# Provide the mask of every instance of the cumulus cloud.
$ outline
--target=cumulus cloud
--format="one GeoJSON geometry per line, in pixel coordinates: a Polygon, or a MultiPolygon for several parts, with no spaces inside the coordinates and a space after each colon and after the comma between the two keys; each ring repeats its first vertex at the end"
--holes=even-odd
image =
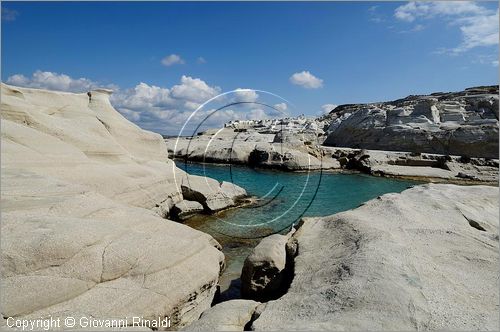
{"type": "MultiPolygon", "coordinates": [[[[70,92],[82,92],[90,90],[99,86],[98,83],[86,78],[81,78],[75,79],[65,74],[61,74],[53,72],[36,70],[31,77],[27,77],[21,74],[16,74],[7,78],[7,83],[9,84],[33,88],[38,88],[70,92]]],[[[105,87],[113,88],[114,87],[109,85],[105,87]]]]}
{"type": "Polygon", "coordinates": [[[232,101],[235,102],[255,102],[259,97],[258,93],[255,90],[251,89],[247,89],[237,88],[232,95],[232,101]]]}
{"type": "Polygon", "coordinates": [[[172,87],[171,92],[172,97],[177,99],[189,101],[193,104],[200,104],[220,93],[221,89],[218,87],[212,87],[208,85],[202,80],[198,78],[194,78],[187,76],[183,75],[181,78],[181,83],[172,87]]]}
{"type": "Polygon", "coordinates": [[[112,95],[111,100],[118,110],[125,110],[137,112],[142,117],[144,113],[148,113],[160,119],[165,119],[172,116],[171,112],[192,111],[198,108],[204,102],[214,97],[220,93],[220,88],[216,86],[210,86],[201,79],[182,75],[179,85],[173,85],[170,89],[148,84],[141,82],[133,88],[120,91],[112,95]]]}
{"type": "Polygon", "coordinates": [[[179,55],[175,54],[172,54],[165,57],[161,60],[161,63],[165,66],[170,66],[178,64],[184,64],[185,62],[179,55]]]}
{"type": "Polygon", "coordinates": [[[462,37],[462,42],[457,46],[453,48],[441,48],[438,53],[443,53],[456,54],[464,52],[476,47],[497,45],[499,38],[499,12],[491,10],[475,2],[463,1],[440,1],[438,2],[410,2],[400,6],[394,11],[394,16],[399,20],[407,22],[414,22],[418,20],[426,20],[439,17],[448,22],[450,26],[456,26],[461,31],[462,37]]]}
{"type": "MultiPolygon", "coordinates": [[[[113,88],[114,92],[111,96],[111,103],[125,117],[143,128],[161,133],[174,135],[178,134],[181,127],[187,122],[187,126],[183,134],[188,135],[192,134],[196,127],[201,123],[200,131],[209,128],[218,128],[228,121],[237,120],[261,119],[280,115],[271,109],[262,108],[258,105],[249,105],[245,107],[227,108],[215,112],[216,108],[236,100],[249,101],[257,101],[260,97],[254,90],[246,89],[237,89],[234,93],[227,96],[219,96],[221,88],[217,86],[211,85],[201,79],[183,75],[177,84],[170,87],[163,87],[142,82],[131,88],[121,89],[116,86],[106,86],[113,88]],[[196,111],[203,103],[218,96],[214,102],[196,111]]],[[[101,85],[87,78],[76,79],[64,74],[50,72],[36,71],[30,78],[20,74],[10,76],[6,82],[14,85],[63,91],[76,92],[85,92],[101,85]]],[[[274,105],[278,108],[286,108],[286,103],[274,105]]]]}
{"type": "Polygon", "coordinates": [[[323,80],[315,76],[308,71],[301,71],[303,72],[298,72],[293,74],[290,78],[290,82],[293,84],[301,86],[305,88],[312,89],[321,88],[323,85],[323,80]]]}
{"type": "Polygon", "coordinates": [[[288,107],[287,104],[283,102],[284,103],[279,103],[274,105],[274,109],[275,108],[280,111],[283,112],[285,112],[286,111],[288,107]]]}

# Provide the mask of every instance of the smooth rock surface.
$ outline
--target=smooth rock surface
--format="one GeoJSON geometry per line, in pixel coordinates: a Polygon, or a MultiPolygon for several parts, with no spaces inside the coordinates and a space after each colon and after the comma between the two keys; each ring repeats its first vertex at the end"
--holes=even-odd
{"type": "Polygon", "coordinates": [[[193,175],[187,175],[182,177],[181,187],[183,196],[186,199],[196,201],[202,204],[204,208],[212,212],[215,212],[237,204],[237,200],[242,197],[246,196],[246,191],[242,188],[236,185],[227,183],[227,182],[220,183],[216,180],[210,178],[193,175]]]}
{"type": "MultiPolygon", "coordinates": [[[[161,136],[141,129],[124,118],[109,103],[109,90],[93,90],[91,102],[85,93],[79,94],[13,87],[1,84],[2,206],[2,315],[25,318],[79,316],[85,315],[100,318],[115,318],[137,316],[149,318],[170,316],[174,327],[180,327],[196,319],[212,302],[224,260],[219,244],[210,236],[158,216],[166,217],[173,206],[183,200],[180,184],[188,176],[169,159],[161,136]]],[[[215,194],[226,196],[218,184],[215,194]]]]}
{"type": "Polygon", "coordinates": [[[246,259],[244,263],[241,275],[241,292],[243,297],[246,298],[263,301],[276,298],[282,295],[289,283],[293,273],[292,268],[293,260],[297,252],[298,243],[295,239],[291,237],[295,229],[286,235],[274,234],[263,238],[246,259]]]}
{"type": "Polygon", "coordinates": [[[498,303],[498,231],[499,213],[498,209],[499,191],[498,187],[430,184],[409,189],[400,194],[387,194],[368,202],[359,208],[324,218],[307,218],[295,234],[299,244],[299,252],[295,260],[295,276],[287,293],[277,300],[268,302],[260,317],[253,322],[254,330],[450,330],[499,330],[498,303]]]}
{"type": "Polygon", "coordinates": [[[210,306],[215,292],[220,270],[224,257],[215,240],[208,235],[180,224],[160,218],[152,211],[116,202],[83,186],[75,185],[49,177],[25,171],[3,168],[2,173],[2,239],[1,243],[2,273],[2,315],[19,317],[28,319],[49,316],[63,318],[69,316],[77,317],[114,318],[141,316],[151,319],[160,316],[170,316],[174,326],[182,326],[198,318],[199,314],[210,306]]]}
{"type": "Polygon", "coordinates": [[[196,321],[182,330],[189,331],[243,331],[247,323],[251,321],[253,315],[256,308],[261,303],[251,300],[233,300],[224,302],[218,304],[204,312],[198,321],[196,321]]]}
{"type": "Polygon", "coordinates": [[[182,201],[176,204],[175,205],[172,209],[172,215],[176,217],[177,219],[182,220],[188,218],[194,214],[198,213],[203,212],[204,209],[202,204],[196,201],[182,200],[182,201]]]}

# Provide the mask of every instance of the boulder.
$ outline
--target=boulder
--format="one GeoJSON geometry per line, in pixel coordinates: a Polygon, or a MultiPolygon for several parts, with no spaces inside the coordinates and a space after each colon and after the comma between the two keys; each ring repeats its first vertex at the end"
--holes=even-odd
{"type": "Polygon", "coordinates": [[[295,256],[298,244],[295,240],[290,241],[291,233],[287,235],[274,234],[262,239],[260,243],[254,248],[246,259],[242,270],[241,279],[241,288],[242,296],[246,298],[262,300],[267,300],[279,297],[288,285],[292,273],[290,264],[295,256]]]}
{"type": "Polygon", "coordinates": [[[287,292],[277,300],[268,302],[262,313],[252,324],[252,330],[486,330],[499,330],[498,306],[499,296],[497,291],[498,279],[498,255],[499,187],[479,186],[465,186],[428,184],[411,188],[399,194],[387,194],[368,202],[356,209],[322,218],[306,218],[294,236],[298,241],[299,251],[295,259],[294,278],[287,292]]]}
{"type": "Polygon", "coordinates": [[[244,331],[248,324],[253,318],[255,310],[261,303],[251,300],[232,300],[220,303],[205,311],[199,319],[182,330],[187,331],[244,331]]]}
{"type": "Polygon", "coordinates": [[[219,211],[228,207],[236,205],[238,199],[246,195],[246,191],[242,188],[236,185],[227,183],[222,188],[222,184],[213,179],[194,175],[187,175],[182,177],[181,182],[181,186],[183,197],[188,200],[196,201],[202,204],[204,208],[211,212],[219,211]]]}
{"type": "Polygon", "coordinates": [[[184,220],[190,217],[195,214],[202,212],[203,212],[204,209],[202,204],[196,201],[182,200],[182,201],[178,203],[172,208],[171,213],[174,219],[180,220],[184,220]]]}
{"type": "Polygon", "coordinates": [[[221,189],[224,194],[229,197],[230,197],[234,200],[247,196],[247,191],[242,188],[230,182],[223,181],[221,185],[221,189]]]}

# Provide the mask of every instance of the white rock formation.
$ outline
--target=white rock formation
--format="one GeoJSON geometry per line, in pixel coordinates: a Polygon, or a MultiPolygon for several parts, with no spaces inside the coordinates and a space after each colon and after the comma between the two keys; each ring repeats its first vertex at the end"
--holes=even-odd
{"type": "Polygon", "coordinates": [[[203,313],[199,320],[186,327],[184,331],[244,331],[247,323],[250,322],[255,311],[260,302],[249,300],[232,300],[230,301],[222,302],[209,309],[203,313]]]}
{"type": "Polygon", "coordinates": [[[184,220],[197,213],[199,213],[203,212],[204,208],[202,204],[196,201],[192,201],[184,199],[180,202],[175,204],[174,206],[171,210],[171,215],[174,215],[176,219],[183,220],[184,220]]]}
{"type": "Polygon", "coordinates": [[[268,302],[260,317],[254,321],[252,327],[256,330],[484,330],[499,330],[498,303],[498,257],[499,187],[440,185],[430,184],[409,189],[400,194],[387,194],[368,202],[356,209],[322,218],[307,218],[295,234],[299,247],[295,263],[295,276],[287,293],[277,300],[268,302]]]}
{"type": "Polygon", "coordinates": [[[192,138],[169,138],[165,140],[171,157],[184,158],[192,161],[239,164],[298,171],[339,168],[339,163],[331,158],[322,158],[321,152],[312,145],[304,145],[310,140],[304,139],[301,134],[292,134],[292,136],[300,138],[292,143],[289,139],[285,142],[275,142],[275,137],[279,134],[264,134],[257,132],[238,132],[229,127],[213,132],[208,132],[192,138]]]}
{"type": "Polygon", "coordinates": [[[211,212],[215,212],[236,205],[239,198],[246,196],[246,191],[239,186],[225,182],[221,183],[213,179],[201,176],[191,175],[182,177],[181,186],[183,197],[188,200],[196,201],[202,204],[204,208],[211,212]]]}
{"type": "Polygon", "coordinates": [[[323,144],[331,146],[393,151],[421,152],[456,155],[472,157],[498,158],[498,107],[498,86],[492,86],[467,89],[463,91],[454,93],[437,93],[427,96],[411,96],[395,101],[380,103],[343,105],[339,106],[326,116],[331,122],[328,132],[328,137],[323,144]]]}
{"type": "MultiPolygon", "coordinates": [[[[1,116],[2,218],[2,316],[33,317],[46,316],[89,315],[100,318],[118,318],[132,315],[149,318],[170,316],[175,327],[180,327],[198,318],[199,314],[210,306],[224,258],[219,245],[209,236],[185,226],[160,218],[153,210],[164,216],[168,215],[170,208],[183,200],[181,183],[189,176],[168,159],[165,145],[160,135],[145,131],[125,119],[109,103],[109,90],[93,90],[91,102],[85,93],[77,94],[14,87],[2,84],[1,116]]],[[[206,179],[216,185],[208,195],[224,197],[225,201],[218,201],[218,209],[227,201],[234,205],[233,197],[216,180],[206,179]]]]}
{"type": "Polygon", "coordinates": [[[290,281],[293,274],[292,267],[294,258],[297,250],[295,238],[291,238],[295,241],[290,241],[293,231],[286,235],[274,234],[264,238],[260,242],[251,252],[244,263],[241,275],[241,292],[243,297],[258,300],[269,300],[280,296],[290,281]]]}

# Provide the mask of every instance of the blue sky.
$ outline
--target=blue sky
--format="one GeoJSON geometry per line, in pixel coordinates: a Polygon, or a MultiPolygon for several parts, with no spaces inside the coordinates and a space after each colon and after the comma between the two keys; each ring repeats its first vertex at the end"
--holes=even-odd
{"type": "MultiPolygon", "coordinates": [[[[318,115],[325,105],[390,100],[413,94],[458,90],[475,85],[498,84],[498,6],[496,2],[424,3],[390,2],[240,3],[176,3],[156,2],[64,3],[54,2],[40,3],[4,2],[2,8],[2,81],[18,85],[82,92],[89,86],[111,86],[117,91],[112,102],[128,118],[146,128],[165,133],[172,133],[185,116],[205,100],[221,92],[242,88],[265,90],[280,95],[294,104],[294,108],[283,106],[293,114],[318,115]]],[[[254,99],[262,97],[262,93],[241,92],[239,97],[254,99]]],[[[282,104],[277,98],[273,103],[282,104]]]]}

